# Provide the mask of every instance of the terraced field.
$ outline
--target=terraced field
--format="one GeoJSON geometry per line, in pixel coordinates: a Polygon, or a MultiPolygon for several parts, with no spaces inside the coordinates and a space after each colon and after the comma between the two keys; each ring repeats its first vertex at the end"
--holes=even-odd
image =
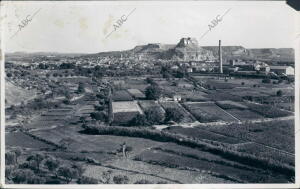
{"type": "Polygon", "coordinates": [[[200,103],[194,102],[187,102],[183,104],[191,113],[194,117],[198,119],[199,122],[207,122],[224,121],[228,121],[228,122],[232,121],[236,121],[237,119],[229,114],[224,110],[217,106],[212,102],[198,102],[200,103]]]}

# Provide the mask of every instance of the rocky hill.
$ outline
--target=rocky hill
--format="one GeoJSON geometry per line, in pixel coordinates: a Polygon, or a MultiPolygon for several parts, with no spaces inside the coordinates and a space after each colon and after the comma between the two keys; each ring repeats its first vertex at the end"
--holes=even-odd
{"type": "Polygon", "coordinates": [[[159,58],[166,59],[186,60],[213,60],[217,57],[215,56],[214,56],[212,51],[204,49],[205,48],[200,47],[197,40],[193,38],[182,38],[177,45],[173,47],[162,53],[161,54],[159,58]]]}
{"type": "MultiPolygon", "coordinates": [[[[124,51],[118,51],[110,52],[98,53],[99,56],[119,56],[122,54],[123,56],[140,55],[145,58],[154,59],[179,60],[217,60],[219,55],[218,54],[218,46],[200,46],[197,40],[194,38],[187,37],[189,38],[181,38],[177,44],[170,44],[152,43],[145,45],[140,45],[130,50],[124,51]]],[[[239,58],[244,59],[256,59],[270,61],[281,61],[294,62],[294,50],[291,48],[283,48],[277,49],[273,48],[255,49],[247,49],[241,46],[222,46],[222,54],[224,59],[235,59],[239,58]]]]}

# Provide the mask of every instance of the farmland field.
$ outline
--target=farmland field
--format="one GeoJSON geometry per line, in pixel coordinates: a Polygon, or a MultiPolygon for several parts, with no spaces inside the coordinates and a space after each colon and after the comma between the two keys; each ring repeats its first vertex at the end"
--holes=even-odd
{"type": "Polygon", "coordinates": [[[124,141],[128,146],[132,146],[133,148],[132,154],[140,153],[143,149],[161,144],[162,143],[146,139],[129,137],[125,137],[105,135],[88,135],[80,133],[81,128],[77,128],[76,126],[63,126],[65,127],[60,127],[53,129],[33,131],[30,133],[41,138],[47,141],[50,141],[54,143],[59,145],[63,142],[67,143],[67,147],[69,151],[78,152],[86,151],[89,152],[113,152],[120,148],[120,146],[124,141]]]}
{"type": "Polygon", "coordinates": [[[212,122],[221,120],[224,121],[232,121],[237,120],[231,116],[219,107],[217,106],[212,102],[202,103],[191,102],[187,102],[183,104],[191,113],[192,114],[197,118],[199,122],[212,122]]]}
{"type": "Polygon", "coordinates": [[[163,113],[164,113],[164,110],[159,103],[152,100],[142,100],[144,101],[140,101],[138,102],[141,107],[143,110],[145,112],[152,108],[160,109],[158,110],[163,113]]]}
{"type": "Polygon", "coordinates": [[[255,112],[248,110],[233,109],[230,109],[226,110],[226,111],[235,117],[242,121],[245,121],[253,119],[260,119],[264,118],[263,116],[255,112]]]}
{"type": "Polygon", "coordinates": [[[136,99],[138,99],[145,98],[144,92],[143,94],[140,90],[136,89],[128,89],[127,91],[136,99]]]}
{"type": "Polygon", "coordinates": [[[263,146],[265,145],[260,145],[256,143],[250,142],[244,142],[246,143],[242,143],[233,145],[237,151],[244,152],[255,155],[255,156],[268,158],[269,159],[273,159],[293,166],[295,165],[295,156],[293,155],[282,152],[275,149],[270,148],[263,146]]]}
{"type": "Polygon", "coordinates": [[[282,117],[289,116],[293,115],[293,113],[283,110],[282,110],[270,105],[263,104],[247,103],[246,105],[248,106],[251,111],[258,113],[266,117],[271,118],[282,117]]]}
{"type": "Polygon", "coordinates": [[[235,144],[243,142],[244,141],[235,138],[223,136],[224,135],[219,135],[219,134],[204,130],[196,128],[190,128],[174,127],[170,127],[166,129],[169,132],[181,134],[198,139],[205,139],[220,142],[227,144],[235,144]]]}
{"type": "Polygon", "coordinates": [[[182,121],[180,121],[186,123],[193,122],[195,121],[192,115],[186,110],[178,103],[173,101],[168,101],[170,102],[160,102],[161,105],[165,110],[169,108],[174,108],[178,110],[183,116],[184,117],[182,121]]]}
{"type": "Polygon", "coordinates": [[[47,148],[51,149],[55,147],[40,141],[38,141],[31,137],[21,132],[13,132],[11,133],[6,133],[5,136],[6,147],[16,147],[16,146],[24,148],[42,149],[46,149],[47,148]]]}
{"type": "Polygon", "coordinates": [[[217,133],[238,138],[239,139],[256,142],[276,148],[287,152],[294,153],[294,147],[295,143],[294,136],[294,120],[285,120],[283,121],[275,121],[271,122],[253,123],[234,124],[226,125],[218,125],[211,127],[200,127],[203,129],[217,133]]]}
{"type": "Polygon", "coordinates": [[[152,149],[154,150],[148,150],[137,156],[136,155],[136,159],[139,160],[168,167],[185,169],[188,168],[195,168],[200,171],[212,172],[213,175],[218,175],[222,177],[230,178],[236,182],[255,183],[264,180],[263,182],[275,182],[279,183],[284,181],[286,179],[278,174],[277,179],[268,180],[268,174],[264,175],[265,174],[257,174],[256,172],[225,165],[217,164],[202,160],[189,157],[186,157],[179,155],[172,154],[158,150],[152,149]]]}
{"type": "Polygon", "coordinates": [[[132,96],[125,90],[118,90],[120,91],[115,91],[113,94],[112,100],[113,99],[115,101],[128,101],[133,100],[132,96]]]}
{"type": "Polygon", "coordinates": [[[113,102],[112,105],[113,111],[114,113],[121,112],[138,112],[142,113],[142,111],[139,106],[137,102],[135,101],[124,101],[120,102],[113,102]]]}

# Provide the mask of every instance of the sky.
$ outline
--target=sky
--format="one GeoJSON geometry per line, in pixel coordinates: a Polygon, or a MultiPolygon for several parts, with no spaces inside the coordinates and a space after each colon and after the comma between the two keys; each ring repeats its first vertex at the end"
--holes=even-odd
{"type": "Polygon", "coordinates": [[[97,1],[83,2],[60,1],[50,2],[41,1],[27,2],[4,2],[1,7],[1,26],[4,30],[4,46],[5,52],[49,52],[72,53],[93,53],[107,51],[127,50],[139,45],[151,43],[176,44],[183,37],[192,37],[197,39],[200,46],[211,46],[218,45],[218,39],[222,40],[222,45],[240,45],[246,48],[292,48],[296,37],[295,18],[296,12],[283,2],[198,2],[194,1],[182,2],[160,2],[156,1],[148,2],[143,1],[101,2],[97,1]],[[213,26],[212,21],[226,13],[216,25],[209,30],[209,25],[213,26]],[[118,27],[114,26],[121,17],[125,20],[118,27]],[[24,24],[26,17],[29,21],[24,24]],[[23,27],[19,26],[23,20],[23,27]],[[131,14],[125,19],[130,12],[131,14]]]}

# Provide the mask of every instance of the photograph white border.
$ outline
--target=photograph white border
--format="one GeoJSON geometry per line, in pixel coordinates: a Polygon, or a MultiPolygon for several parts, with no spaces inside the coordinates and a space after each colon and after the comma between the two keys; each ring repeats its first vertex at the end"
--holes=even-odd
{"type": "MultiPolygon", "coordinates": [[[[27,184],[5,184],[5,176],[4,178],[5,171],[4,167],[5,161],[5,97],[5,76],[4,63],[5,45],[3,42],[4,36],[3,31],[1,28],[5,27],[2,22],[0,24],[1,39],[0,65],[1,89],[0,91],[1,99],[0,103],[1,107],[1,164],[0,169],[1,167],[1,187],[8,188],[117,188],[143,188],[147,189],[154,188],[159,189],[163,188],[167,189],[172,188],[184,189],[203,188],[300,188],[300,181],[299,168],[300,159],[299,155],[300,151],[299,144],[300,130],[299,107],[300,103],[299,99],[300,81],[300,69],[299,71],[300,63],[300,12],[297,12],[297,17],[295,20],[295,24],[297,27],[294,49],[295,51],[295,145],[295,167],[296,173],[295,180],[296,184],[177,184],[168,184],[158,185],[154,184],[146,185],[134,185],[130,184],[124,185],[104,185],[100,184],[96,185],[37,185],[27,184]]],[[[141,2],[135,1],[102,1],[103,3],[108,4],[113,4],[124,3],[133,5],[139,3],[145,3],[145,1],[141,2]]],[[[197,4],[201,2],[205,6],[206,1],[189,1],[185,3],[193,4],[193,3],[197,4]]],[[[158,1],[147,1],[147,3],[152,4],[158,4],[162,2],[158,1]]],[[[1,19],[2,21],[2,14],[4,14],[5,10],[3,12],[3,6],[1,6],[1,19]]],[[[78,3],[78,1],[66,1],[69,3],[78,3]]],[[[224,4],[228,3],[228,1],[218,1],[224,4]]],[[[170,1],[163,1],[163,3],[173,3],[170,1]]],[[[59,3],[63,1],[55,1],[59,3]]],[[[85,3],[89,3],[87,0],[85,3]]]]}

